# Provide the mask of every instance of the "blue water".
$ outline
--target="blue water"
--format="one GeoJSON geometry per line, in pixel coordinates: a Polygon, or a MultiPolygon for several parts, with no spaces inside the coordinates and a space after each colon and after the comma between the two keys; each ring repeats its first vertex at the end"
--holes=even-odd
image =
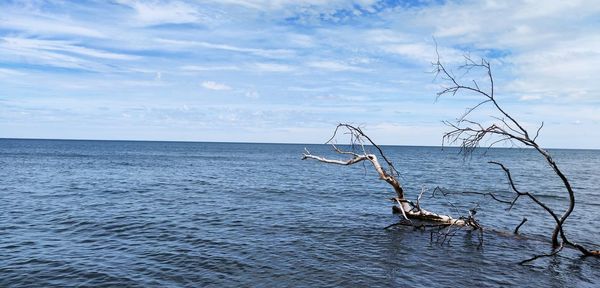
{"type": "MultiPolygon", "coordinates": [[[[479,203],[479,219],[486,228],[483,247],[479,248],[476,234],[458,233],[447,246],[430,241],[430,232],[413,231],[409,228],[381,229],[399,219],[391,213],[392,190],[367,166],[344,167],[299,160],[305,145],[315,154],[332,155],[326,145],[307,145],[98,141],[20,140],[2,139],[0,143],[0,287],[55,287],[78,286],[147,287],[357,287],[481,286],[594,287],[600,277],[600,259],[581,259],[575,251],[567,249],[558,257],[539,260],[528,266],[518,266],[518,261],[549,250],[548,236],[553,222],[540,210],[524,200],[509,212],[495,202],[479,195],[460,193],[465,191],[490,192],[506,197],[511,195],[502,172],[486,161],[497,160],[509,166],[522,190],[532,191],[558,210],[565,209],[566,195],[541,159],[531,150],[493,149],[465,160],[453,148],[415,147],[384,147],[401,172],[401,180],[413,200],[423,188],[443,187],[453,193],[448,199],[423,197],[421,205],[430,210],[457,214],[450,201],[461,211],[479,203]],[[510,233],[523,217],[531,219],[521,229],[522,237],[514,237],[510,233]]],[[[600,241],[600,150],[550,150],[571,180],[577,192],[576,211],[567,223],[567,232],[572,240],[598,249],[600,241]]]]}

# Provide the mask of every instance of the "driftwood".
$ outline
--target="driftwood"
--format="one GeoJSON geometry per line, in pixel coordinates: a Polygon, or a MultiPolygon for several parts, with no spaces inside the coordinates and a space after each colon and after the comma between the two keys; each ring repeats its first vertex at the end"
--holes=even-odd
{"type": "Polygon", "coordinates": [[[407,199],[401,184],[398,179],[398,172],[390,160],[385,155],[381,147],[376,144],[358,127],[347,124],[339,124],[336,128],[332,137],[327,143],[331,145],[335,152],[341,155],[349,156],[344,160],[331,159],[320,156],[314,155],[306,149],[302,159],[311,159],[330,164],[343,165],[352,165],[366,161],[370,162],[375,170],[378,174],[380,179],[386,182],[393,187],[396,196],[390,199],[397,204],[394,210],[400,213],[409,224],[414,219],[438,223],[444,226],[451,226],[470,227],[477,230],[481,228],[473,215],[457,217],[435,213],[422,208],[420,204],[420,199],[424,191],[422,191],[415,203],[407,199]],[[351,150],[342,150],[332,142],[340,131],[340,129],[344,129],[350,137],[351,146],[351,150]],[[377,153],[367,153],[367,146],[374,147],[377,153]],[[388,167],[384,168],[379,161],[378,154],[388,167]]]}
{"type": "MultiPolygon", "coordinates": [[[[464,64],[458,68],[464,72],[460,78],[456,76],[443,65],[439,58],[433,63],[435,75],[450,84],[437,93],[438,97],[466,92],[481,96],[484,99],[471,108],[467,108],[464,114],[455,121],[443,122],[452,129],[443,135],[443,143],[458,144],[463,154],[468,155],[485,143],[488,148],[501,143],[511,143],[515,146],[533,148],[542,157],[562,183],[569,200],[563,213],[558,214],[532,192],[521,191],[515,184],[511,172],[504,164],[494,161],[488,162],[501,168],[505,174],[514,196],[511,200],[504,200],[497,197],[492,193],[468,192],[488,196],[500,203],[507,205],[509,211],[522,196],[531,200],[548,214],[556,224],[550,237],[553,248],[552,253],[536,255],[519,263],[524,264],[537,259],[556,255],[566,247],[575,248],[584,256],[600,257],[600,251],[587,248],[570,240],[564,230],[564,224],[575,208],[575,192],[569,180],[549,153],[536,142],[543,125],[543,121],[535,132],[531,133],[499,104],[494,95],[494,82],[490,63],[482,58],[478,63],[466,55],[464,64]],[[490,105],[495,115],[491,116],[492,124],[487,125],[468,119],[472,112],[486,105],[490,105]],[[462,77],[475,70],[483,71],[487,79],[486,90],[475,80],[462,83],[462,77]]],[[[324,163],[348,166],[359,163],[370,162],[380,178],[394,188],[395,196],[391,200],[398,205],[393,206],[395,212],[402,215],[402,220],[387,227],[402,226],[410,226],[416,229],[437,228],[437,240],[442,243],[447,242],[459,230],[466,227],[479,231],[481,246],[483,228],[475,218],[476,208],[470,209],[468,215],[455,217],[431,212],[421,207],[420,200],[425,190],[421,191],[415,202],[409,200],[398,179],[399,173],[380,147],[376,144],[358,127],[347,124],[339,124],[326,144],[330,144],[335,152],[346,157],[346,159],[331,159],[313,154],[305,148],[302,159],[311,159],[324,163]],[[334,141],[341,129],[350,137],[350,149],[342,149],[335,145],[334,141]],[[367,149],[374,149],[375,153],[370,153],[367,149]]],[[[524,218],[512,232],[519,235],[519,230],[528,220],[524,218]]],[[[445,197],[445,191],[439,189],[445,197]]],[[[431,237],[433,242],[434,230],[431,237]]]]}
{"type": "MultiPolygon", "coordinates": [[[[549,214],[555,223],[555,227],[550,237],[554,250],[551,254],[537,255],[520,263],[523,264],[542,257],[557,255],[565,246],[577,248],[584,256],[600,256],[600,251],[589,249],[570,240],[563,229],[564,224],[575,208],[575,192],[569,180],[547,150],[543,149],[536,141],[544,125],[543,121],[537,128],[535,134],[531,133],[499,104],[495,97],[494,80],[490,62],[484,59],[476,61],[465,55],[465,63],[457,69],[461,71],[460,78],[445,67],[438,54],[437,61],[433,63],[434,73],[448,84],[437,93],[438,98],[445,95],[455,95],[459,93],[469,93],[481,96],[482,100],[472,107],[466,109],[465,113],[453,122],[447,121],[443,122],[452,129],[443,136],[444,143],[455,144],[459,145],[463,154],[468,155],[485,143],[488,148],[501,143],[510,143],[514,146],[531,148],[538,152],[562,183],[569,200],[565,211],[560,215],[539,199],[531,192],[520,191],[514,182],[510,170],[501,163],[492,160],[489,163],[500,167],[504,172],[511,188],[515,195],[511,201],[504,201],[492,196],[494,200],[508,204],[507,210],[511,209],[522,196],[530,199],[549,214]],[[486,125],[468,118],[476,110],[481,109],[486,105],[491,106],[491,113],[496,114],[491,116],[492,123],[486,125]],[[471,72],[482,72],[487,83],[480,85],[477,80],[465,81],[461,79],[471,72]]],[[[524,219],[515,229],[514,233],[517,234],[519,229],[528,219],[524,219]]]]}

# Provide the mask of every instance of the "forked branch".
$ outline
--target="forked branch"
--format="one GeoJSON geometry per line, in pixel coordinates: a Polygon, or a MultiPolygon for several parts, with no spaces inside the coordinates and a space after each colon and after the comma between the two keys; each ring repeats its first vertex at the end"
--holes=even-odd
{"type": "MultiPolygon", "coordinates": [[[[571,242],[567,237],[563,229],[563,225],[574,209],[575,205],[575,193],[568,179],[548,152],[539,145],[536,141],[543,126],[543,121],[532,138],[527,129],[501,106],[495,97],[494,79],[490,62],[484,59],[477,61],[466,55],[464,65],[457,68],[464,72],[460,78],[456,76],[441,61],[438,53],[437,61],[432,64],[434,68],[433,72],[447,84],[437,94],[437,98],[447,95],[455,95],[459,93],[472,93],[482,96],[482,100],[471,108],[467,108],[464,114],[453,122],[448,121],[444,122],[451,130],[443,135],[443,143],[459,145],[463,154],[468,155],[484,143],[490,143],[485,145],[489,148],[501,143],[509,143],[531,148],[535,150],[541,155],[552,170],[560,179],[569,198],[569,202],[565,211],[560,216],[531,193],[519,191],[514,182],[509,169],[499,162],[489,162],[501,167],[507,177],[512,190],[516,193],[508,208],[509,211],[522,196],[529,198],[548,213],[556,223],[551,238],[555,252],[539,256],[541,257],[554,255],[565,246],[575,247],[583,254],[587,256],[599,256],[599,251],[591,251],[578,244],[571,242]],[[470,115],[476,110],[485,108],[483,106],[491,106],[491,110],[494,115],[490,116],[492,123],[488,125],[484,125],[480,122],[468,119],[470,115]],[[482,72],[487,78],[489,83],[487,89],[482,88],[475,80],[465,81],[461,78],[474,71],[482,72]]],[[[536,256],[523,263],[540,258],[536,256]]],[[[515,229],[517,233],[524,221],[515,229]]]]}
{"type": "Polygon", "coordinates": [[[343,165],[351,165],[362,162],[367,161],[371,163],[378,174],[380,179],[392,186],[397,196],[390,199],[399,205],[395,209],[404,216],[402,217],[412,223],[410,219],[416,219],[442,223],[450,225],[463,226],[468,226],[477,229],[481,227],[472,215],[465,217],[454,218],[447,215],[443,215],[428,211],[422,208],[420,204],[420,194],[417,200],[417,205],[411,201],[406,199],[404,191],[398,177],[399,174],[389,158],[385,155],[382,148],[378,145],[359,128],[348,124],[339,124],[334,131],[333,136],[325,143],[331,145],[333,149],[337,154],[348,156],[350,157],[346,159],[332,159],[316,155],[305,149],[302,159],[311,159],[330,164],[343,165]],[[350,138],[349,149],[345,150],[334,144],[337,135],[342,132],[350,138]],[[379,161],[380,156],[387,166],[386,170],[379,161]],[[374,148],[377,153],[369,153],[369,148],[374,148]]]}

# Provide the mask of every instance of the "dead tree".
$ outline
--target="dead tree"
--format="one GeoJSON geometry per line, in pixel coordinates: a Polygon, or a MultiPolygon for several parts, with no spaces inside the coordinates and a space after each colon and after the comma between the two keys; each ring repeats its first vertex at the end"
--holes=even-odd
{"type": "MultiPolygon", "coordinates": [[[[513,199],[508,202],[508,209],[512,208],[522,196],[529,198],[551,216],[555,223],[555,227],[552,233],[551,239],[554,250],[551,254],[539,255],[521,262],[525,263],[541,257],[554,255],[561,251],[565,246],[575,247],[585,256],[600,256],[600,251],[592,251],[570,240],[563,229],[564,224],[575,208],[575,192],[569,180],[549,153],[539,145],[536,141],[543,126],[543,121],[533,134],[529,131],[500,105],[495,96],[495,85],[490,62],[484,59],[476,61],[465,55],[465,63],[457,68],[460,73],[458,77],[442,63],[438,54],[437,61],[432,63],[436,77],[440,77],[446,84],[437,94],[437,98],[447,95],[454,95],[462,93],[470,93],[480,96],[482,100],[472,107],[466,109],[464,114],[453,122],[447,121],[443,122],[452,129],[443,135],[443,143],[459,145],[463,154],[468,155],[480,146],[491,147],[500,143],[510,143],[516,146],[531,148],[538,152],[562,183],[564,190],[568,195],[569,201],[565,211],[559,215],[531,192],[520,191],[514,182],[510,170],[501,163],[492,161],[488,163],[499,166],[504,172],[511,188],[515,195],[513,199]],[[490,105],[494,114],[491,118],[491,124],[484,124],[480,121],[470,119],[470,114],[486,105],[490,105]],[[480,83],[476,80],[463,81],[468,74],[478,72],[483,73],[486,83],[480,83]]],[[[524,221],[515,229],[516,233],[524,221]]]]}
{"type": "MultiPolygon", "coordinates": [[[[500,199],[491,193],[480,193],[490,196],[498,202],[507,204],[509,211],[522,196],[530,199],[550,215],[556,224],[551,237],[554,250],[549,254],[537,255],[520,263],[522,264],[543,257],[556,255],[565,247],[577,248],[583,255],[600,257],[600,251],[589,249],[570,240],[563,229],[564,224],[575,208],[575,193],[568,179],[548,152],[539,145],[536,141],[543,126],[542,122],[533,135],[511,115],[504,110],[495,98],[494,81],[490,63],[483,58],[479,63],[465,56],[466,63],[458,68],[464,73],[459,78],[445,67],[439,57],[433,64],[435,74],[450,84],[437,93],[438,98],[445,95],[454,95],[466,92],[481,96],[483,99],[474,106],[466,109],[465,113],[454,122],[444,122],[453,129],[443,135],[444,143],[458,144],[463,154],[468,155],[484,144],[489,148],[500,143],[510,143],[534,149],[540,154],[555,174],[560,179],[569,198],[569,202],[565,211],[560,216],[531,192],[523,192],[516,186],[510,170],[501,163],[492,161],[490,163],[499,166],[504,172],[515,196],[509,201],[500,199]],[[492,123],[488,125],[469,119],[470,114],[484,105],[490,105],[497,115],[491,117],[492,123]],[[466,83],[461,79],[474,70],[484,71],[488,89],[482,88],[476,79],[466,83]]],[[[396,196],[390,199],[399,205],[394,207],[406,221],[390,225],[408,225],[416,228],[437,227],[468,227],[481,232],[482,228],[474,217],[476,210],[470,210],[468,216],[452,217],[431,212],[421,208],[420,201],[424,191],[419,194],[415,202],[408,200],[398,179],[399,173],[380,147],[359,128],[348,124],[339,124],[326,144],[330,144],[335,152],[348,158],[345,159],[332,159],[316,155],[305,149],[302,159],[311,159],[330,164],[347,165],[370,162],[378,174],[380,179],[388,183],[394,189],[396,196]],[[333,142],[342,129],[350,138],[350,148],[342,149],[333,142]],[[416,224],[411,221],[416,219],[434,223],[432,224],[416,224]],[[376,153],[369,153],[368,148],[375,149],[376,153]],[[379,157],[383,159],[385,167],[379,162],[379,157]]],[[[442,237],[442,243],[458,231],[449,229],[444,233],[438,233],[438,239],[442,237]]],[[[528,219],[523,219],[513,232],[517,234],[519,229],[528,219]]]]}
{"type": "MultiPolygon", "coordinates": [[[[394,207],[402,214],[404,219],[408,221],[407,225],[413,225],[412,221],[414,219],[438,223],[432,225],[438,227],[448,227],[452,226],[463,227],[469,227],[475,229],[481,229],[480,225],[474,217],[474,213],[464,216],[454,218],[448,215],[439,214],[423,209],[419,203],[424,191],[423,190],[414,203],[406,198],[405,192],[398,178],[399,173],[389,159],[384,153],[381,147],[374,143],[360,128],[347,124],[339,124],[336,128],[331,139],[325,143],[330,144],[336,153],[347,157],[347,159],[340,160],[336,159],[331,159],[311,154],[306,148],[302,160],[311,159],[330,164],[345,165],[350,165],[361,163],[370,162],[375,170],[378,174],[380,179],[388,183],[394,189],[396,196],[390,199],[399,205],[394,207]],[[340,130],[344,130],[350,138],[350,148],[345,150],[337,146],[334,141],[340,130]],[[374,148],[377,153],[369,153],[368,148],[374,148]],[[378,157],[381,157],[384,163],[387,167],[382,166],[378,157]]],[[[427,227],[423,224],[419,225],[414,224],[415,227],[427,227]]]]}

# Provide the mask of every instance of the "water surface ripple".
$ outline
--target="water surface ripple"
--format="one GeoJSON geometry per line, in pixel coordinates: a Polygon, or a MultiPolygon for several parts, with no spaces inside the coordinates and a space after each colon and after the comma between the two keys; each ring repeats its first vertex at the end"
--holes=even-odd
{"type": "MultiPolygon", "coordinates": [[[[593,287],[600,275],[598,259],[580,259],[574,251],[566,251],[558,258],[541,260],[528,267],[517,266],[517,262],[536,253],[547,252],[549,245],[544,239],[551,231],[552,222],[525,201],[509,212],[488,199],[461,191],[492,192],[509,197],[510,193],[501,171],[485,162],[497,159],[510,167],[522,189],[533,192],[561,211],[566,197],[557,181],[536,154],[529,150],[492,149],[484,156],[477,155],[466,161],[454,150],[429,147],[385,147],[402,174],[401,180],[413,199],[423,187],[441,186],[454,193],[450,200],[460,208],[480,203],[480,221],[488,228],[483,249],[477,249],[477,238],[467,233],[457,234],[448,247],[430,243],[430,233],[401,228],[387,231],[381,229],[396,220],[386,199],[394,194],[367,166],[340,167],[299,160],[304,145],[152,142],[101,141],[20,140],[0,139],[0,287],[59,287],[74,286],[139,287],[311,287],[477,286],[593,287]],[[523,239],[507,235],[523,217],[532,219],[522,229],[523,239]]],[[[600,182],[600,150],[553,150],[553,154],[577,190],[578,204],[568,223],[571,239],[584,244],[600,243],[600,199],[597,187],[600,182]]],[[[452,213],[453,209],[443,200],[424,197],[423,204],[432,210],[452,213]]],[[[308,145],[312,153],[328,153],[328,146],[308,145]]]]}

